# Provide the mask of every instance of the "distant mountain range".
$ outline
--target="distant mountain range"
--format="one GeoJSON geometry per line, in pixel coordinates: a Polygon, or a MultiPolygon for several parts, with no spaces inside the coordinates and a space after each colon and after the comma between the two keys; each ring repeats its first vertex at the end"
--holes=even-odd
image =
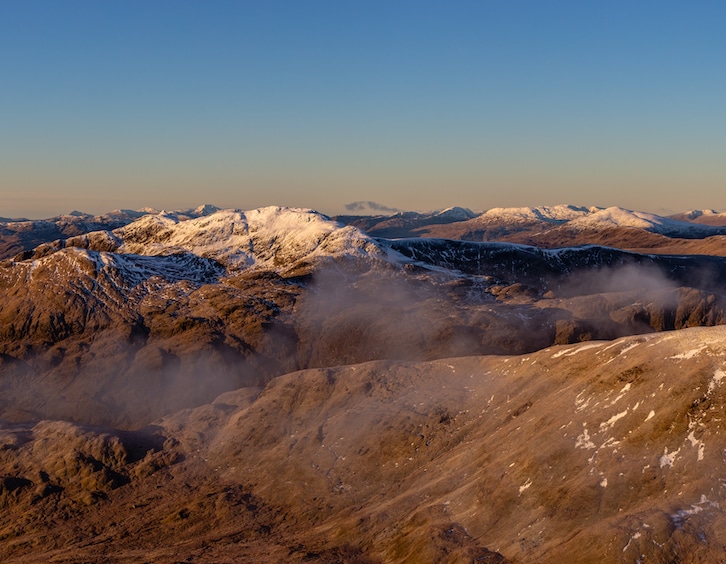
{"type": "MultiPolygon", "coordinates": [[[[479,214],[460,208],[451,208],[458,211],[451,215],[448,210],[426,214],[409,212],[388,216],[339,216],[335,218],[342,222],[359,227],[371,235],[390,238],[411,237],[445,238],[472,241],[502,241],[529,244],[550,248],[583,244],[601,244],[623,248],[638,249],[668,247],[668,252],[677,250],[679,244],[688,253],[688,239],[703,239],[726,234],[726,214],[712,211],[694,211],[669,217],[628,210],[616,207],[606,208],[561,205],[526,208],[494,208],[479,214]]],[[[717,254],[722,254],[723,248],[719,242],[718,249],[712,249],[717,254]]]]}
{"type": "MultiPolygon", "coordinates": [[[[587,244],[600,244],[636,250],[665,248],[669,252],[695,253],[689,240],[710,239],[704,247],[705,254],[723,254],[722,239],[715,245],[711,237],[726,235],[726,213],[712,210],[695,210],[667,217],[615,207],[607,208],[559,205],[515,208],[493,208],[479,214],[466,208],[454,207],[429,213],[402,212],[391,215],[342,215],[331,218],[336,221],[359,228],[371,236],[389,238],[416,237],[444,238],[479,242],[488,241],[502,241],[529,244],[546,248],[587,244]]],[[[41,220],[33,220],[0,218],[0,259],[13,257],[24,251],[31,250],[41,244],[101,230],[112,230],[132,223],[144,216],[163,216],[175,221],[202,218],[221,210],[215,206],[206,204],[193,209],[165,212],[149,208],[138,210],[117,210],[97,216],[75,211],[69,214],[41,220]]]]}

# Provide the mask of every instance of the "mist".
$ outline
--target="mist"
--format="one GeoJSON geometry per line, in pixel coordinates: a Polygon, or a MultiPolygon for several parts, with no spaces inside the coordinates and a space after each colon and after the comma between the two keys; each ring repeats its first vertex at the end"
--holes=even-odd
{"type": "Polygon", "coordinates": [[[678,285],[677,281],[669,277],[662,269],[652,265],[632,264],[623,266],[609,267],[603,267],[587,270],[580,270],[565,278],[559,285],[556,294],[567,297],[605,293],[632,292],[638,292],[645,298],[652,293],[675,289],[678,285]]]}
{"type": "Polygon", "coordinates": [[[402,210],[384,205],[373,201],[357,201],[355,202],[349,203],[344,206],[347,211],[354,212],[364,212],[368,211],[390,213],[394,213],[401,212],[402,210]]]}

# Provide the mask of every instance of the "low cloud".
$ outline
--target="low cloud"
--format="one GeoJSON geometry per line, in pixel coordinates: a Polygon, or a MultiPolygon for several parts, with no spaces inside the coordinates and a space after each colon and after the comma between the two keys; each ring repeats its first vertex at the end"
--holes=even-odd
{"type": "Polygon", "coordinates": [[[372,201],[357,201],[345,205],[346,210],[359,212],[360,211],[368,211],[389,212],[394,213],[402,211],[396,208],[389,207],[385,205],[372,201]]]}

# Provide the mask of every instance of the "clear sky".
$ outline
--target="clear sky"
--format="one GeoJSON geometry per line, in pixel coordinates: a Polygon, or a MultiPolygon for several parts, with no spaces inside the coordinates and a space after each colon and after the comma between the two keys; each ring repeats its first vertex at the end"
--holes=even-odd
{"type": "Polygon", "coordinates": [[[726,209],[726,1],[551,0],[405,0],[140,0],[0,0],[0,216],[46,217],[75,209],[98,213],[121,207],[184,208],[207,202],[223,207],[252,208],[271,204],[311,207],[330,214],[344,212],[346,203],[369,200],[400,209],[427,210],[459,205],[481,210],[501,206],[528,206],[564,203],[622,207],[659,213],[697,208],[726,209]]]}

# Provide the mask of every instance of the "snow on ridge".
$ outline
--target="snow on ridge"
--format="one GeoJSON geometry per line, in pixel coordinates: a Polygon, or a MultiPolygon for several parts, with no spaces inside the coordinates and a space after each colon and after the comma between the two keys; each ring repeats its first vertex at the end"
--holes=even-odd
{"type": "Polygon", "coordinates": [[[677,216],[681,216],[686,218],[689,220],[693,220],[697,219],[701,217],[726,217],[726,212],[720,212],[716,210],[712,209],[694,209],[686,211],[682,214],[676,214],[677,216]]]}
{"type": "Polygon", "coordinates": [[[221,209],[211,204],[202,204],[193,210],[193,213],[200,216],[204,216],[209,215],[218,211],[221,209]]]}
{"type": "Polygon", "coordinates": [[[575,227],[632,227],[651,230],[660,226],[669,221],[665,218],[653,214],[628,210],[620,207],[610,207],[608,208],[599,210],[570,222],[570,226],[575,227]]]}
{"type": "Polygon", "coordinates": [[[699,234],[704,236],[718,233],[718,228],[660,216],[644,212],[634,211],[619,207],[610,207],[605,209],[601,209],[583,217],[572,220],[568,223],[568,227],[583,229],[599,229],[611,227],[615,228],[619,227],[636,228],[660,234],[671,236],[687,236],[699,234]]]}
{"type": "MultiPolygon", "coordinates": [[[[484,223],[526,224],[540,222],[555,225],[565,225],[569,228],[584,230],[594,230],[610,228],[635,228],[673,237],[704,237],[717,234],[723,234],[724,229],[718,227],[645,212],[634,211],[615,206],[606,208],[596,207],[580,207],[572,205],[555,205],[555,206],[492,208],[477,216],[475,220],[484,223]]],[[[695,210],[688,213],[691,220],[702,215],[716,217],[726,215],[710,211],[695,210]]]]}
{"type": "Polygon", "coordinates": [[[212,258],[235,270],[252,266],[273,267],[284,267],[308,256],[373,255],[381,252],[373,240],[354,227],[345,227],[324,215],[305,208],[291,208],[271,206],[247,211],[230,209],[216,211],[197,218],[181,220],[176,214],[164,212],[154,216],[145,216],[139,220],[115,232],[124,242],[118,252],[145,255],[166,255],[177,252],[189,252],[201,257],[212,258]]]}
{"type": "Polygon", "coordinates": [[[168,283],[187,281],[197,284],[209,283],[219,279],[224,272],[224,268],[215,261],[199,257],[191,253],[178,253],[161,256],[147,256],[83,249],[75,247],[69,247],[24,265],[30,278],[40,275],[45,279],[48,272],[53,272],[52,281],[61,284],[69,284],[77,289],[82,288],[89,293],[94,291],[98,282],[103,287],[112,287],[125,294],[130,290],[155,278],[162,279],[168,283]]]}
{"type": "Polygon", "coordinates": [[[589,208],[563,204],[552,206],[524,207],[498,208],[492,208],[480,214],[477,218],[484,221],[507,221],[511,222],[534,221],[539,221],[551,223],[564,223],[587,215],[601,208],[589,208]]]}
{"type": "Polygon", "coordinates": [[[440,217],[462,221],[466,220],[471,219],[477,216],[471,209],[457,206],[453,206],[433,213],[432,215],[436,217],[440,217]]]}

